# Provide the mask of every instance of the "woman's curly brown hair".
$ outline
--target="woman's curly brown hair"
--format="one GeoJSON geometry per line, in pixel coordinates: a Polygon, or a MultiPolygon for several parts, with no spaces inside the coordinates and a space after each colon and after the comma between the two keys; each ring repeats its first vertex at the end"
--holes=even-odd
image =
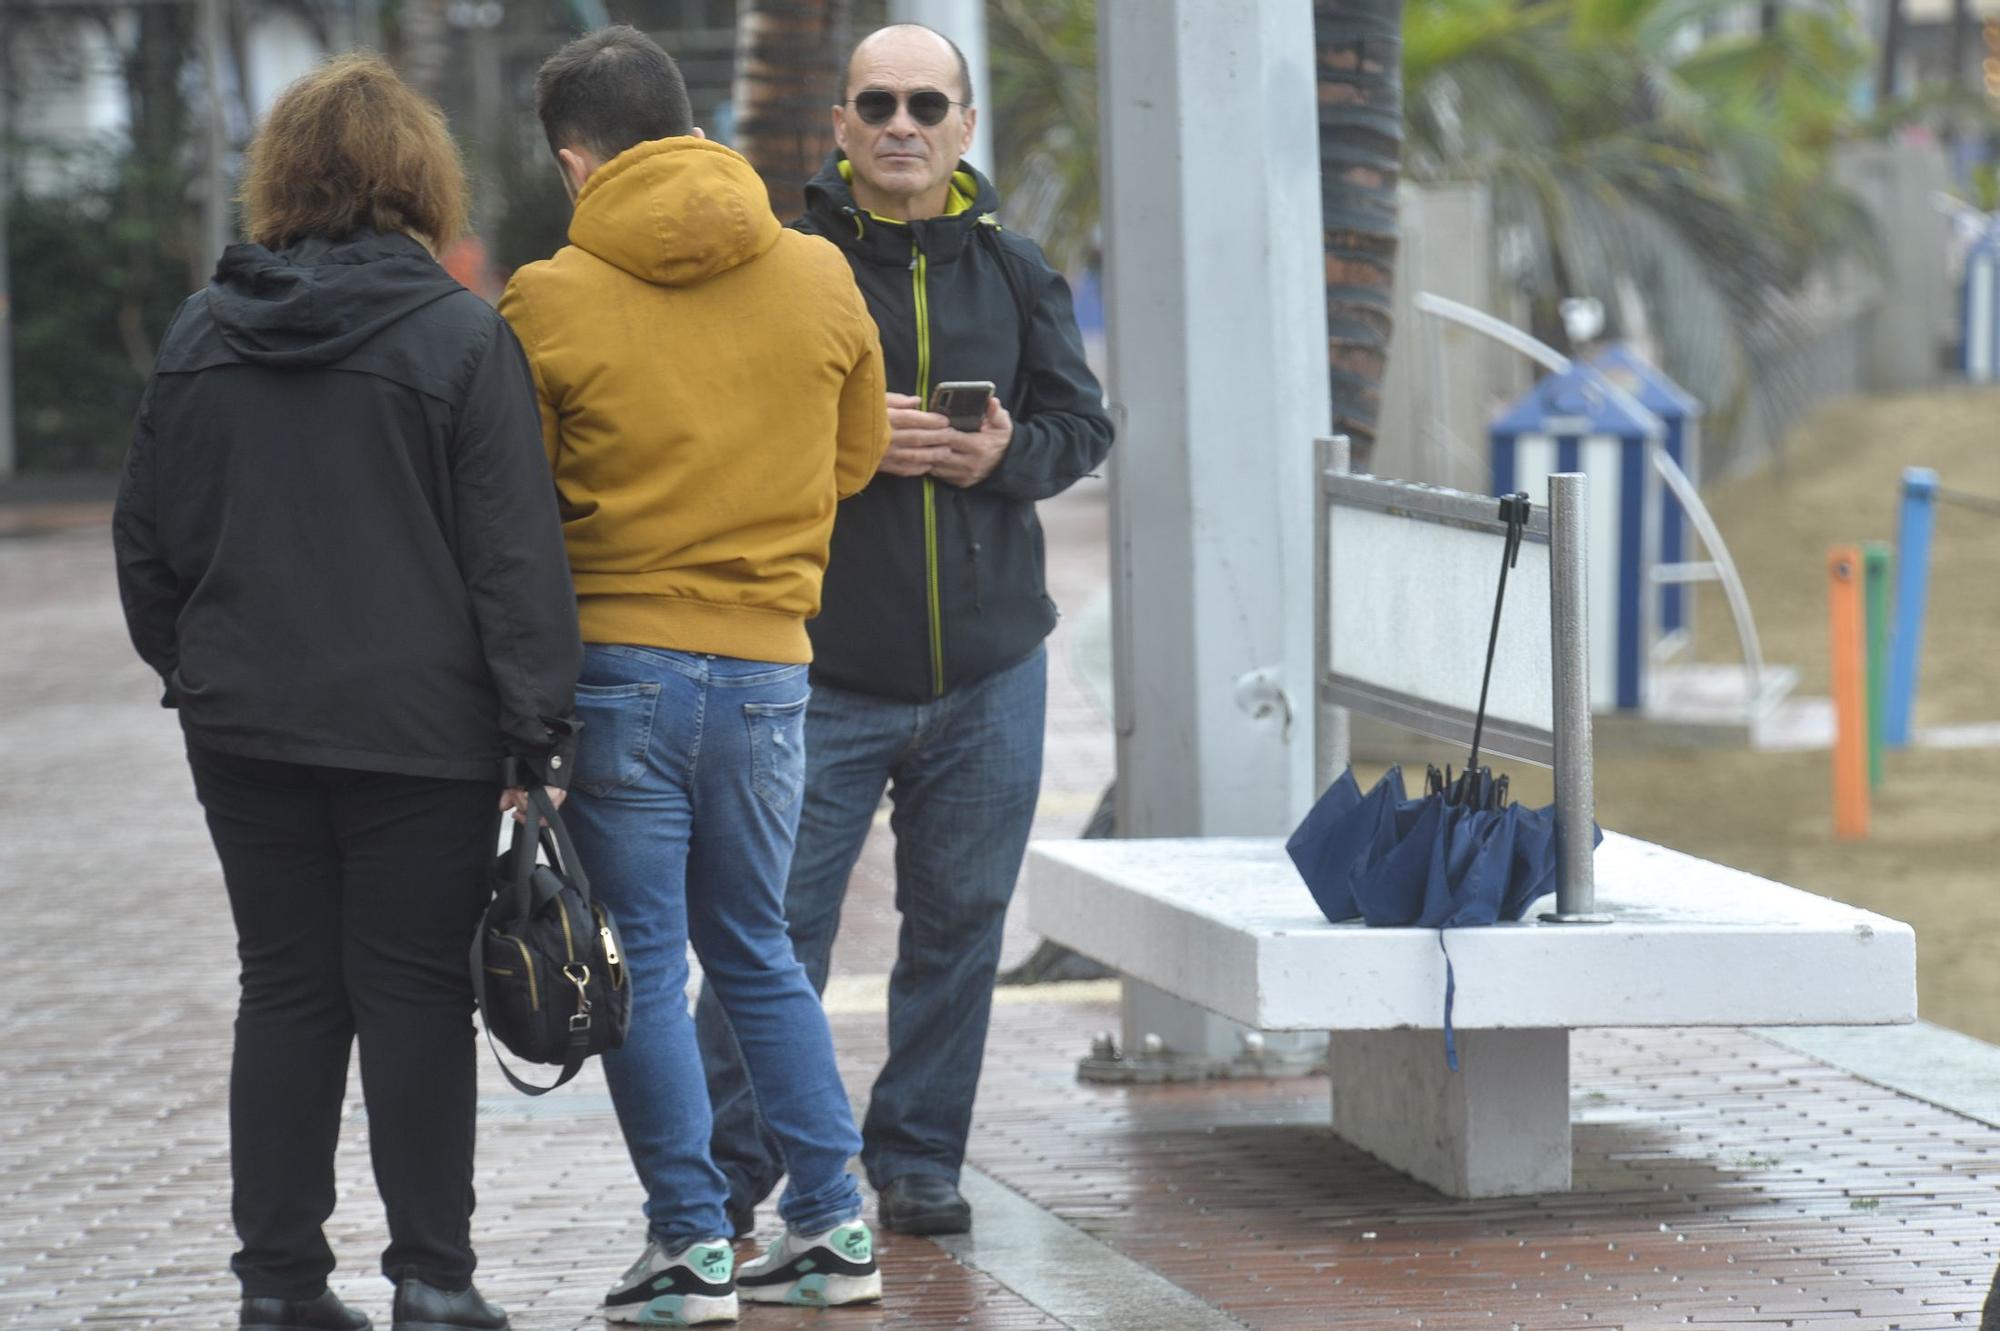
{"type": "Polygon", "coordinates": [[[250,239],[275,251],[310,237],[342,238],[361,228],[414,233],[439,252],[460,236],[466,223],[468,186],[459,150],[437,105],[405,84],[381,57],[366,52],[337,56],[293,83],[280,95],[247,151],[239,191],[250,239]]]}

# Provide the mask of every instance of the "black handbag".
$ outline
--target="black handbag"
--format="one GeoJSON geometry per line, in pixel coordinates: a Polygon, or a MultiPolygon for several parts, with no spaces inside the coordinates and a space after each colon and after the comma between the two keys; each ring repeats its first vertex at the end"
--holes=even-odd
{"type": "Polygon", "coordinates": [[[534,812],[514,828],[512,848],[495,862],[494,898],[473,940],[470,958],[472,984],[490,1044],[495,1037],[521,1059],[562,1067],[556,1082],[538,1087],[516,1076],[494,1050],[503,1073],[516,1089],[535,1096],[569,1083],[589,1057],[623,1045],[631,1010],[630,978],[614,921],[602,903],[595,901],[565,826],[544,788],[529,787],[534,812]],[[549,862],[537,860],[538,844],[549,862]],[[544,826],[536,833],[536,812],[544,826]]]}

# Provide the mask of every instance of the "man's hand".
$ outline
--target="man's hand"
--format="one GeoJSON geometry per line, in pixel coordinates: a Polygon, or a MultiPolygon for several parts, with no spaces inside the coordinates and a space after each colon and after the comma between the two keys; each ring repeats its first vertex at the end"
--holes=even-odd
{"type": "Polygon", "coordinates": [[[922,400],[914,396],[890,392],[885,395],[891,432],[889,446],[878,467],[879,473],[907,477],[918,477],[930,473],[934,465],[950,456],[952,450],[943,437],[954,434],[946,417],[922,409],[922,400]]]}
{"type": "Polygon", "coordinates": [[[976,432],[964,432],[947,429],[942,433],[949,452],[946,457],[931,463],[929,473],[937,479],[960,488],[967,488],[984,480],[996,469],[1011,443],[1013,428],[1011,417],[996,396],[988,399],[985,418],[976,432]]]}
{"type": "MultiPolygon", "coordinates": [[[[510,812],[517,823],[526,823],[527,812],[534,807],[524,788],[505,788],[500,795],[499,809],[504,812],[510,812]]],[[[560,808],[566,799],[567,790],[560,788],[547,788],[546,792],[553,807],[560,808]]]]}

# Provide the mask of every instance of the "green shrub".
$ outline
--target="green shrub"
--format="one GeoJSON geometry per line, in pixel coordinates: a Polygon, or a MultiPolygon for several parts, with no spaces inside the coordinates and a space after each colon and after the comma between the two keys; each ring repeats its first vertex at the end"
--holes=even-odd
{"type": "Polygon", "coordinates": [[[122,460],[158,340],[189,289],[189,209],[163,222],[119,201],[158,196],[128,153],[103,172],[77,172],[77,187],[62,196],[13,197],[8,216],[8,254],[13,322],[14,391],[18,465],[23,472],[114,471],[122,460]]]}

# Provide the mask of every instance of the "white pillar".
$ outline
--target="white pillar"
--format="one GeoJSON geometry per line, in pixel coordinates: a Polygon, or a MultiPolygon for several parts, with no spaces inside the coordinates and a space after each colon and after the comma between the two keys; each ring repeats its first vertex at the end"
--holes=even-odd
{"type": "Polygon", "coordinates": [[[969,161],[998,184],[999,176],[993,156],[992,119],[995,110],[987,53],[986,0],[890,0],[886,10],[891,23],[911,22],[924,24],[951,39],[965,55],[972,80],[978,116],[969,161]]]}
{"type": "Polygon", "coordinates": [[[1114,604],[1121,834],[1135,836],[1262,835],[1288,832],[1310,803],[1312,688],[1311,476],[1314,440],[1329,428],[1311,0],[1121,0],[1099,8],[1109,392],[1120,429],[1114,460],[1114,604]],[[1238,703],[1239,687],[1274,704],[1260,720],[1238,703]],[[1274,668],[1275,691],[1245,678],[1274,668]]]}
{"type": "MultiPolygon", "coordinates": [[[[1109,392],[1120,431],[1111,466],[1119,833],[1129,837],[1287,834],[1310,804],[1313,732],[1311,479],[1314,439],[1329,429],[1312,12],[1311,0],[1104,0],[1098,11],[1109,392]]],[[[1226,1026],[1132,1013],[1127,1028],[1226,1026]]],[[[1138,999],[1157,1014],[1157,991],[1138,999]]]]}

